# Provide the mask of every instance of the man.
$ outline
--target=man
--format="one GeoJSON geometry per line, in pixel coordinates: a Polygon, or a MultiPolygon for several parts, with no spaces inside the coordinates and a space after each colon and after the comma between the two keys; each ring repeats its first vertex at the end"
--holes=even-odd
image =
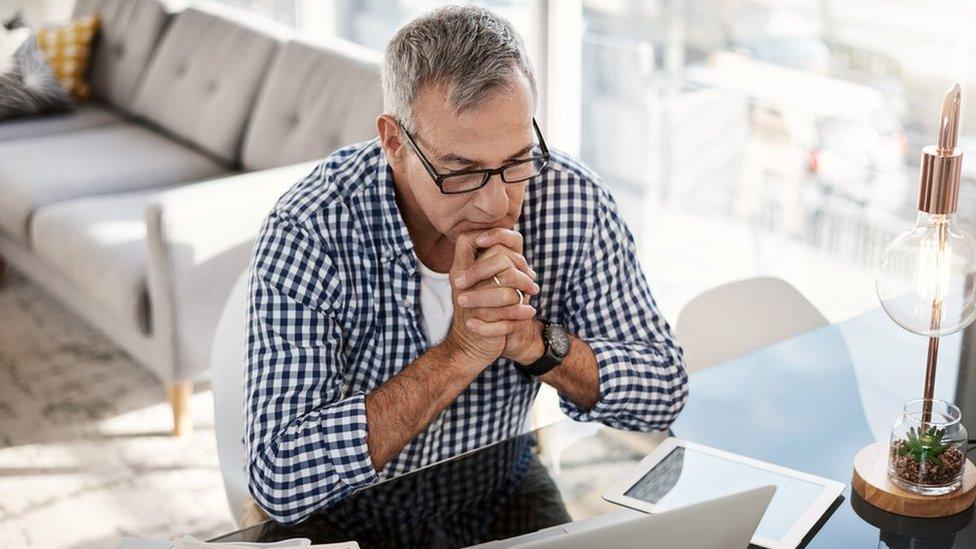
{"type": "Polygon", "coordinates": [[[448,6],[420,18],[402,28],[387,47],[383,70],[385,113],[377,119],[378,139],[337,151],[282,197],[262,227],[252,261],[246,386],[247,460],[250,490],[257,503],[278,523],[295,523],[372,483],[518,434],[541,381],[558,389],[561,407],[571,418],[632,430],[667,429],[688,396],[681,352],[655,305],[635,254],[635,244],[609,193],[597,177],[568,156],[549,150],[532,116],[536,105],[536,83],[520,38],[508,22],[481,8],[448,6]]]}

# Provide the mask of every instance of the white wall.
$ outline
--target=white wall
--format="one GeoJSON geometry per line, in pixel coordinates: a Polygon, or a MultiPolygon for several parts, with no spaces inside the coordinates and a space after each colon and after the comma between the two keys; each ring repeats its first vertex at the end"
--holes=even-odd
{"type": "Polygon", "coordinates": [[[75,0],[0,0],[0,19],[6,19],[18,11],[22,11],[32,25],[37,25],[65,21],[69,19],[75,0]]]}

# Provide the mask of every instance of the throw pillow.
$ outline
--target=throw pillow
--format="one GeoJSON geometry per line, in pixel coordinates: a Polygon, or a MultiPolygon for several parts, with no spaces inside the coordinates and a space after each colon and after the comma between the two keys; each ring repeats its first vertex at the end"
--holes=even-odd
{"type": "Polygon", "coordinates": [[[16,116],[34,114],[54,110],[63,110],[71,108],[72,104],[69,94],[61,87],[36,44],[29,28],[18,28],[13,30],[0,29],[0,120],[16,116]]]}
{"type": "Polygon", "coordinates": [[[77,101],[84,101],[90,97],[91,90],[86,79],[89,60],[99,20],[96,15],[88,15],[74,20],[63,26],[51,28],[39,29],[36,34],[38,46],[45,55],[54,73],[61,84],[77,101]]]}
{"type": "Polygon", "coordinates": [[[27,27],[31,26],[28,24],[26,19],[21,12],[18,12],[3,22],[3,27],[9,30],[22,27],[27,27]]]}

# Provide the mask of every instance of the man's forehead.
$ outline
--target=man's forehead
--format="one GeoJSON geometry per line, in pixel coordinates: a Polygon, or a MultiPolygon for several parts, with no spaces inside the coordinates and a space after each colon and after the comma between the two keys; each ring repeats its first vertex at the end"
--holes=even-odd
{"type": "Polygon", "coordinates": [[[418,129],[431,158],[447,162],[468,160],[480,163],[492,163],[502,159],[507,159],[522,156],[530,150],[535,142],[531,117],[518,124],[496,125],[490,128],[471,127],[465,124],[427,126],[421,125],[418,129]]]}
{"type": "Polygon", "coordinates": [[[516,82],[513,86],[500,89],[478,107],[457,112],[450,105],[449,92],[446,86],[438,85],[427,86],[419,93],[415,104],[414,113],[418,132],[432,160],[455,160],[459,158],[490,164],[523,153],[534,144],[532,114],[534,102],[531,90],[526,83],[516,82]]]}

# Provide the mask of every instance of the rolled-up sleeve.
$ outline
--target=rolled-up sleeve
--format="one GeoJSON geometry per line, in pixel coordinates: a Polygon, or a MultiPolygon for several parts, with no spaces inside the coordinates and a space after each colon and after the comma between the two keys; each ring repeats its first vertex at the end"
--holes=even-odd
{"type": "Polygon", "coordinates": [[[363,392],[343,396],[342,390],[346,367],[343,352],[343,335],[328,304],[342,297],[333,262],[324,246],[291,219],[272,213],[263,224],[252,259],[248,309],[247,370],[245,386],[246,410],[246,460],[250,493],[269,516],[279,523],[292,524],[307,518],[313,511],[333,504],[354,490],[377,480],[366,443],[368,431],[363,392]]]}
{"type": "Polygon", "coordinates": [[[664,430],[676,419],[688,398],[687,379],[681,349],[652,297],[645,275],[637,258],[634,237],[624,222],[610,193],[601,184],[599,203],[588,242],[584,247],[567,299],[564,318],[567,329],[591,347],[598,363],[600,398],[590,410],[583,409],[564,396],[560,395],[560,408],[571,418],[578,421],[596,421],[614,428],[639,431],[664,430]]]}

